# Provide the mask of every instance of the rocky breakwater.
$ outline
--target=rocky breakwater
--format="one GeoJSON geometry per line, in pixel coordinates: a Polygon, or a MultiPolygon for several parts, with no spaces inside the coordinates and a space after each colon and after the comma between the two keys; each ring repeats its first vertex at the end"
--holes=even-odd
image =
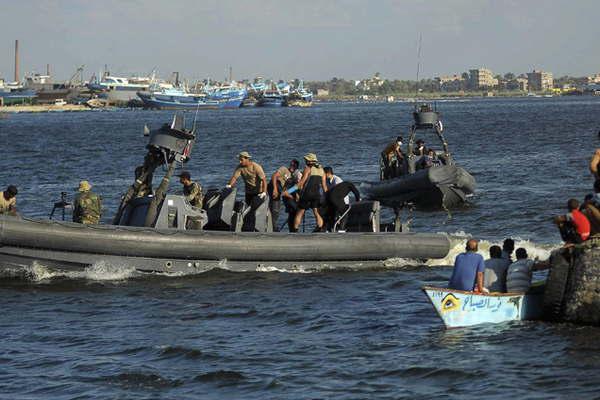
{"type": "Polygon", "coordinates": [[[551,268],[544,295],[544,315],[547,320],[600,326],[600,237],[595,237],[581,244],[569,249],[560,249],[553,252],[550,259],[551,268]]]}

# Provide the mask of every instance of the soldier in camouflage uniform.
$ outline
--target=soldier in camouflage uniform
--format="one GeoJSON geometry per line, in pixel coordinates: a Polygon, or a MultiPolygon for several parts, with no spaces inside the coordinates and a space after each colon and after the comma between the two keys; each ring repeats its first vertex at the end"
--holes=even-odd
{"type": "Polygon", "coordinates": [[[182,171],[180,175],[179,174],[180,182],[183,186],[183,193],[186,199],[192,206],[196,207],[201,208],[203,203],[203,194],[201,185],[197,182],[192,181],[190,173],[187,171],[182,171]]]}
{"type": "Polygon", "coordinates": [[[80,182],[78,190],[79,192],[75,198],[73,206],[73,222],[85,224],[98,224],[100,220],[102,207],[101,202],[101,197],[91,192],[91,186],[88,181],[85,180],[80,182]]]}

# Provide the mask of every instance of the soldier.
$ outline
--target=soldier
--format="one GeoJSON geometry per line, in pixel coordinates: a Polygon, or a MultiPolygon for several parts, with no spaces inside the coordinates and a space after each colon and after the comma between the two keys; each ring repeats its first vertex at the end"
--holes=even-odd
{"type": "Polygon", "coordinates": [[[80,182],[78,190],[79,192],[74,199],[73,212],[73,222],[85,224],[98,224],[100,220],[102,207],[101,202],[101,197],[90,191],[92,187],[89,182],[85,180],[80,182]]]}
{"type": "Polygon", "coordinates": [[[16,196],[18,192],[17,188],[13,185],[9,185],[5,191],[0,192],[0,215],[13,215],[13,216],[17,214],[16,209],[16,196]]]}
{"type": "Polygon", "coordinates": [[[253,161],[251,156],[248,152],[244,151],[238,154],[239,164],[235,170],[233,175],[226,186],[230,188],[236,184],[237,179],[241,176],[245,183],[245,201],[247,205],[252,206],[255,204],[261,204],[266,199],[267,181],[263,168],[257,163],[253,161]],[[254,201],[258,198],[261,202],[254,201]]]}
{"type": "Polygon", "coordinates": [[[191,174],[187,171],[183,171],[179,174],[180,182],[183,186],[183,192],[186,199],[192,206],[196,207],[201,208],[203,203],[203,194],[201,185],[197,182],[191,181],[191,174]]]}
{"type": "MultiPolygon", "coordinates": [[[[153,174],[148,174],[144,181],[139,181],[141,182],[135,197],[147,197],[148,195],[152,195],[153,191],[152,186],[153,174]]],[[[144,171],[144,166],[138,166],[135,170],[135,178],[137,182],[144,171]]]]}
{"type": "Polygon", "coordinates": [[[295,159],[292,159],[288,167],[282,166],[273,174],[267,186],[267,190],[270,196],[269,208],[271,212],[273,228],[274,231],[278,231],[278,219],[280,211],[282,193],[290,188],[297,183],[295,177],[295,173],[298,169],[299,165],[299,161],[295,159]]]}

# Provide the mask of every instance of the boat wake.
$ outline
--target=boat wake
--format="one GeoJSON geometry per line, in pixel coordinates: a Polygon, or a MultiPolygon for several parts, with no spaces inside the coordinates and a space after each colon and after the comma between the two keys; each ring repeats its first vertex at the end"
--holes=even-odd
{"type": "MultiPolygon", "coordinates": [[[[464,252],[466,241],[472,236],[464,232],[456,232],[448,235],[451,243],[450,250],[447,256],[443,259],[429,260],[425,265],[432,266],[453,266],[456,255],[464,252]]],[[[526,239],[515,237],[515,250],[521,247],[526,249],[528,254],[529,258],[534,259],[545,260],[549,258],[552,251],[560,246],[559,244],[539,244],[526,239]]],[[[489,258],[489,250],[491,246],[496,245],[502,246],[502,241],[479,240],[479,252],[485,259],[489,258]]]]}
{"type": "Polygon", "coordinates": [[[20,273],[27,280],[38,283],[47,282],[58,279],[86,280],[97,281],[124,281],[141,275],[134,267],[123,265],[115,265],[100,261],[80,271],[68,271],[52,270],[37,262],[33,262],[33,264],[25,267],[20,273]]]}

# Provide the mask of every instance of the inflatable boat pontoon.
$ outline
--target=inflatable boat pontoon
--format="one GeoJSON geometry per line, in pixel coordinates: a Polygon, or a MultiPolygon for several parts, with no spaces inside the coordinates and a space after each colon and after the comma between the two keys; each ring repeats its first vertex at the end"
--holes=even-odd
{"type": "MultiPolygon", "coordinates": [[[[353,203],[347,216],[347,233],[304,233],[294,234],[274,232],[267,201],[249,205],[236,201],[235,187],[209,191],[205,197],[202,208],[192,207],[184,196],[167,194],[169,182],[177,163],[187,161],[195,138],[194,131],[185,130],[182,118],[175,117],[173,124],[151,132],[144,164],[136,169],[136,180],[124,196],[112,223],[108,225],[85,225],[72,223],[4,216],[0,216],[0,271],[12,274],[24,270],[36,263],[55,270],[80,270],[101,262],[124,268],[152,272],[185,273],[199,273],[217,267],[240,271],[253,271],[268,267],[291,271],[300,267],[349,268],[383,266],[382,261],[391,258],[419,259],[444,258],[449,251],[450,241],[444,234],[423,234],[400,232],[382,232],[380,221],[380,207],[377,201],[353,203]],[[153,195],[140,195],[142,186],[151,181],[151,176],[159,166],[166,166],[166,173],[153,195]]],[[[54,207],[67,205],[64,198],[54,207]]]]}

